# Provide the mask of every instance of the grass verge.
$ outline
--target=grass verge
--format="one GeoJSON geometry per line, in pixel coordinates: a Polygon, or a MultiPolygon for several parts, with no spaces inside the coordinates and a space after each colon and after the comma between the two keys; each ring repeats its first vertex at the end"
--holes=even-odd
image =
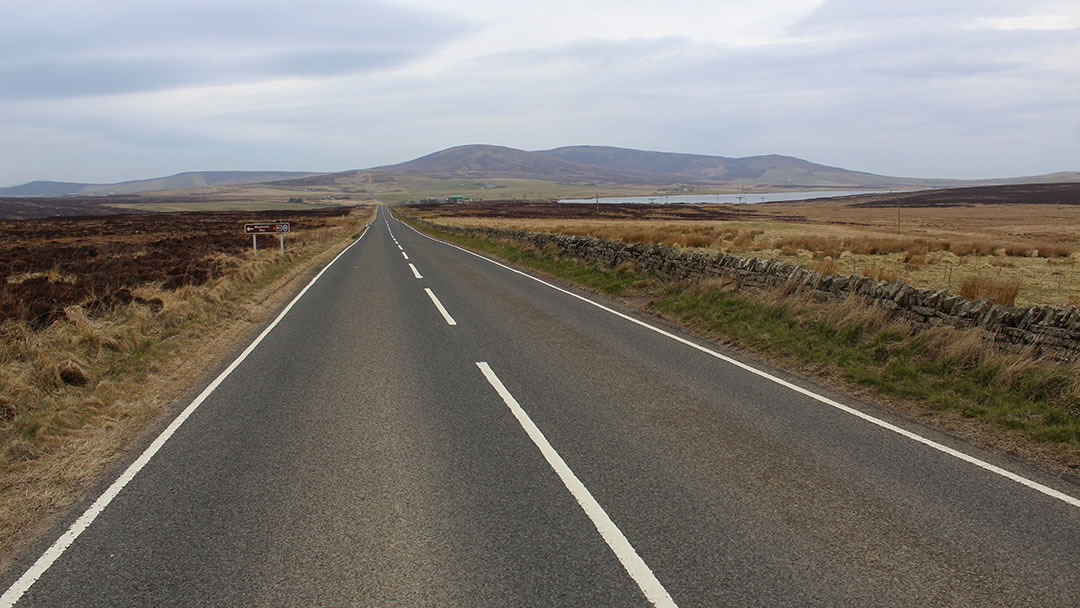
{"type": "Polygon", "coordinates": [[[166,290],[155,284],[141,285],[131,290],[136,300],[99,315],[90,315],[79,306],[65,308],[65,317],[38,331],[16,320],[0,323],[0,569],[6,569],[14,555],[28,547],[147,431],[176,405],[178,398],[191,390],[192,380],[203,376],[282,303],[317,266],[324,264],[359,232],[374,211],[357,211],[332,226],[304,232],[302,241],[283,256],[272,250],[229,257],[222,265],[229,270],[205,285],[166,290]]]}
{"type": "Polygon", "coordinates": [[[864,394],[926,422],[936,424],[987,447],[995,447],[1065,473],[1080,470],[1080,366],[1036,358],[1027,353],[1006,354],[989,347],[978,331],[941,328],[918,332],[906,324],[890,320],[886,312],[852,299],[840,304],[821,304],[789,295],[736,292],[718,280],[692,284],[664,282],[631,269],[607,269],[507,241],[496,241],[415,225],[431,235],[609,295],[648,300],[644,309],[715,340],[747,349],[775,363],[864,394]]]}
{"type": "Polygon", "coordinates": [[[719,286],[706,283],[692,286],[676,286],[649,304],[650,310],[679,321],[707,335],[785,359],[888,397],[917,401],[934,410],[946,410],[1004,429],[1019,431],[1033,440],[1065,443],[1080,446],[1080,384],[1077,380],[1078,366],[1034,358],[1025,354],[1006,354],[988,347],[977,331],[940,328],[915,333],[908,325],[890,321],[883,310],[868,307],[853,299],[841,304],[819,304],[799,298],[755,296],[731,292],[719,286]]]}

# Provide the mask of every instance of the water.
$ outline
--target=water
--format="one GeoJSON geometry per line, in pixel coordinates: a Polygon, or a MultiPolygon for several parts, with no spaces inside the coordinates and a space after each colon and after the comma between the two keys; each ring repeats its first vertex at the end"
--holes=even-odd
{"type": "MultiPolygon", "coordinates": [[[[784,201],[790,201],[831,197],[894,192],[896,190],[833,190],[831,191],[792,191],[769,193],[721,194],[698,194],[676,195],[605,197],[599,198],[599,203],[626,203],[671,204],[685,203],[700,204],[715,204],[719,203],[738,204],[784,201]]],[[[558,203],[577,204],[593,204],[598,201],[594,197],[583,199],[561,199],[558,203]]]]}

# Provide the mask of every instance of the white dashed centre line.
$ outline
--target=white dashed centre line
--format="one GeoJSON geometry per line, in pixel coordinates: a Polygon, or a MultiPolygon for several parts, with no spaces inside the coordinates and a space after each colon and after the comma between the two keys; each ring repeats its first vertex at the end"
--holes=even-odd
{"type": "Polygon", "coordinates": [[[409,260],[409,258],[406,252],[402,251],[401,253],[402,255],[405,260],[409,260]]]}
{"type": "Polygon", "coordinates": [[[412,263],[407,264],[412,271],[416,279],[422,279],[423,277],[417,269],[412,263]]]}
{"type": "Polygon", "coordinates": [[[548,441],[486,362],[475,362],[483,374],[496,391],[564,484],[585,512],[632,579],[636,582],[650,603],[657,607],[678,607],[658,579],[607,514],[548,441]]]}
{"type": "Polygon", "coordinates": [[[456,321],[452,318],[443,305],[430,288],[425,288],[425,291],[449,326],[456,326],[456,321]]]}

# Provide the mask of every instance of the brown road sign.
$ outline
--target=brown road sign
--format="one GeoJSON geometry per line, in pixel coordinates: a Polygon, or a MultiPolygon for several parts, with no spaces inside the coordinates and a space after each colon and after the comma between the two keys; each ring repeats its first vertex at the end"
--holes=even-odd
{"type": "Polygon", "coordinates": [[[277,222],[275,223],[249,223],[244,225],[244,230],[245,234],[277,234],[289,232],[290,226],[288,222],[277,222]]]}

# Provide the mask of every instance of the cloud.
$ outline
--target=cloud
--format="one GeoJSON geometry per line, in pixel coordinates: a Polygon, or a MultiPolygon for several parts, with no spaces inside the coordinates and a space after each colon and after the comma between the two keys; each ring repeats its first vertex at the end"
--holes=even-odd
{"type": "Polygon", "coordinates": [[[672,0],[664,5],[610,0],[575,10],[576,0],[518,6],[498,0],[408,0],[410,6],[318,0],[302,5],[271,1],[158,3],[112,0],[106,5],[9,0],[0,7],[0,135],[10,149],[34,150],[34,154],[9,154],[0,165],[0,182],[13,183],[23,176],[102,181],[208,168],[349,169],[393,163],[462,143],[495,143],[533,150],[582,143],[737,156],[774,152],[876,173],[950,177],[996,176],[1066,169],[1080,153],[1074,131],[1080,99],[1080,39],[1069,25],[1070,3],[984,1],[871,3],[848,0],[785,0],[779,3],[672,0]]]}
{"type": "Polygon", "coordinates": [[[439,13],[425,13],[372,0],[357,2],[315,0],[298,5],[294,2],[165,2],[66,3],[46,0],[21,7],[0,24],[0,97],[12,99],[87,96],[150,91],[177,87],[243,82],[279,78],[320,78],[365,73],[404,66],[468,31],[469,26],[439,13]]]}
{"type": "Polygon", "coordinates": [[[1010,0],[907,0],[903,2],[868,2],[864,0],[825,0],[818,8],[792,27],[791,32],[800,34],[828,32],[855,31],[868,36],[887,35],[898,28],[906,30],[927,25],[935,29],[951,27],[957,23],[971,21],[976,15],[983,18],[992,17],[1012,17],[1023,13],[1038,3],[1017,3],[1010,0]]]}

